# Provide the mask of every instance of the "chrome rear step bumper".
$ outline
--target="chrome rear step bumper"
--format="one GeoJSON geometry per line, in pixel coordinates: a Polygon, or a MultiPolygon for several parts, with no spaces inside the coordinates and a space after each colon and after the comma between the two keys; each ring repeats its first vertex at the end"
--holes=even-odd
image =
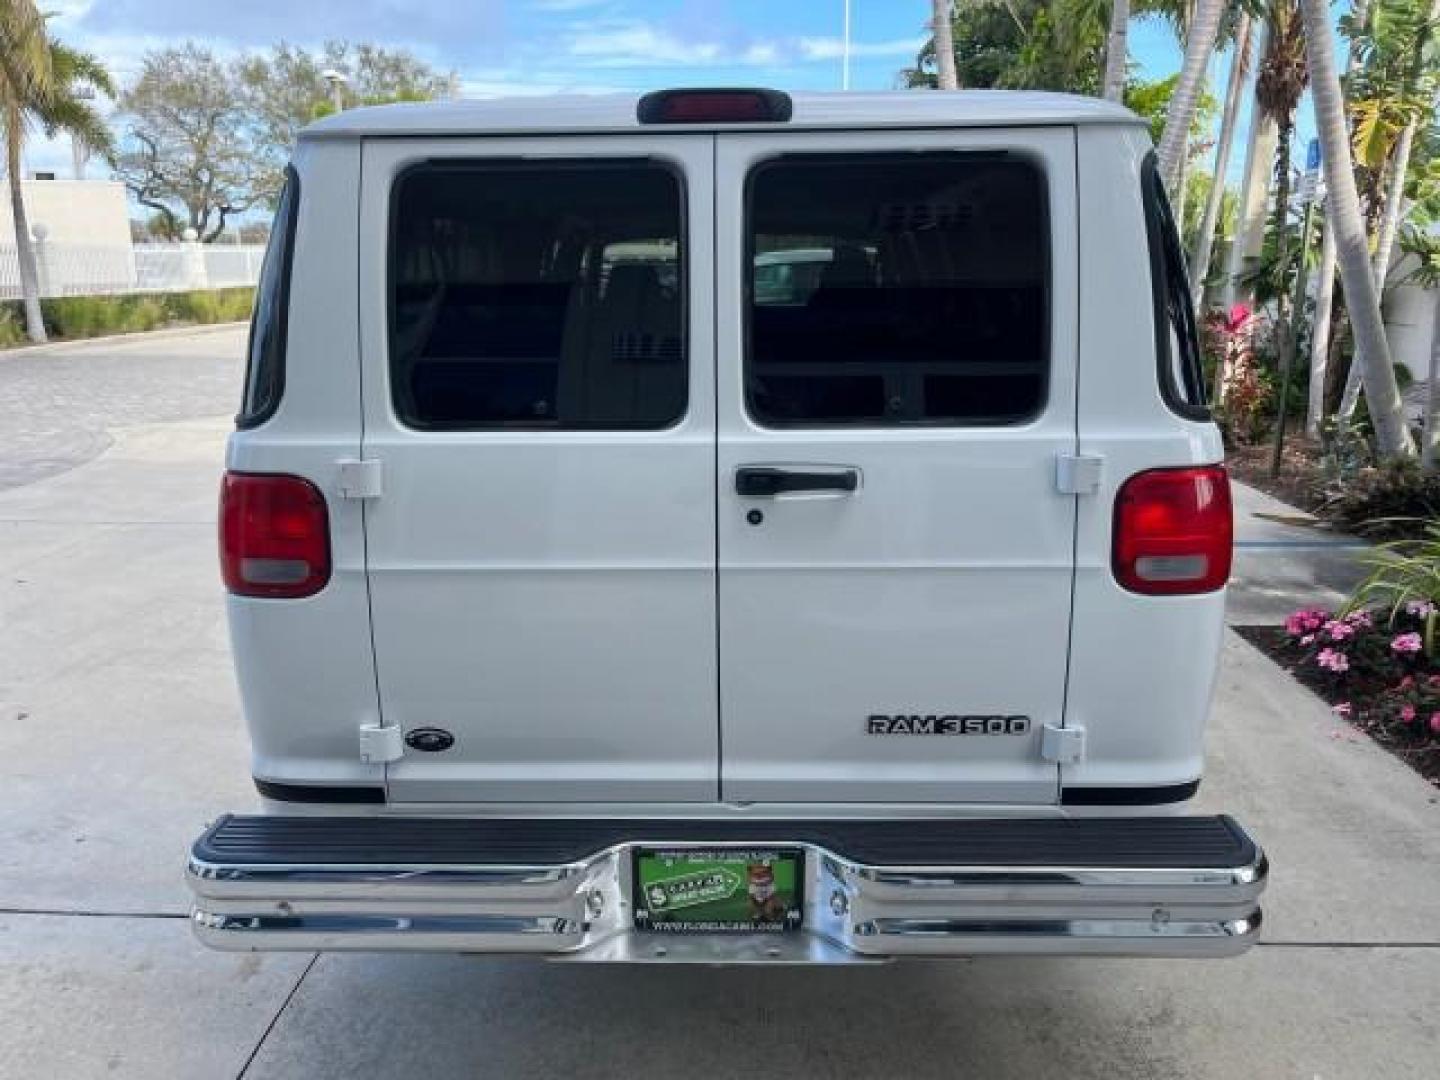
{"type": "Polygon", "coordinates": [[[1004,954],[1217,957],[1243,953],[1258,937],[1267,863],[1257,844],[1229,818],[981,820],[907,822],[511,821],[472,819],[226,817],[194,844],[187,876],[197,899],[192,924],[203,943],[222,950],[376,950],[528,953],[563,960],[612,962],[801,963],[861,962],[902,957],[1004,954]],[[732,846],[800,849],[805,853],[802,928],[799,932],[680,935],[635,929],[630,897],[634,854],[640,849],[732,846]]]}

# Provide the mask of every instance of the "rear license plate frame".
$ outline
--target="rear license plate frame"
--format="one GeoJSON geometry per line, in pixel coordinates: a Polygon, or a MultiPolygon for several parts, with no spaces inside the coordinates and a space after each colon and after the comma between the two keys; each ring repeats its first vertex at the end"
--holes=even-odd
{"type": "Polygon", "coordinates": [[[790,933],[803,929],[807,857],[803,847],[782,845],[724,846],[677,846],[655,845],[637,848],[632,854],[631,891],[634,928],[641,932],[685,934],[790,933]],[[765,873],[760,867],[769,867],[768,893],[765,873]]]}

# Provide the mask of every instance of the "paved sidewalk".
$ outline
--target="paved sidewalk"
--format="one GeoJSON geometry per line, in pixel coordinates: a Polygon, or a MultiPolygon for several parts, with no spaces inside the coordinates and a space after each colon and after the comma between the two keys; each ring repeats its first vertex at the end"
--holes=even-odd
{"type": "Polygon", "coordinates": [[[1233,625],[1276,625],[1298,607],[1317,605],[1335,606],[1342,602],[1364,574],[1354,561],[1355,554],[1368,546],[1365,541],[1338,533],[1319,519],[1247,485],[1233,481],[1232,486],[1235,514],[1235,557],[1227,602],[1227,620],[1233,625]]]}

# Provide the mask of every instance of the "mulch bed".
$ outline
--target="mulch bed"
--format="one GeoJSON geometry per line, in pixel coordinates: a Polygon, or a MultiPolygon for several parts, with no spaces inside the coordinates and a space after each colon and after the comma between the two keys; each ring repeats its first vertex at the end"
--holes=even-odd
{"type": "MultiPolygon", "coordinates": [[[[1433,784],[1440,786],[1440,740],[1431,734],[1424,723],[1406,726],[1387,723],[1380,718],[1382,703],[1393,685],[1391,680],[1368,673],[1362,669],[1353,670],[1341,679],[1309,662],[1309,652],[1298,645],[1282,626],[1235,626],[1235,631],[1288,671],[1294,678],[1332,706],[1348,704],[1351,712],[1345,719],[1414,769],[1433,784]]],[[[1432,671],[1440,674],[1440,665],[1431,664],[1432,671]]]]}
{"type": "Polygon", "coordinates": [[[1312,512],[1319,506],[1316,496],[1322,476],[1317,464],[1319,449],[1316,444],[1300,436],[1289,437],[1282,453],[1281,468],[1277,477],[1269,475],[1273,449],[1267,442],[1263,445],[1231,444],[1226,449],[1226,464],[1233,477],[1293,506],[1312,512]]]}

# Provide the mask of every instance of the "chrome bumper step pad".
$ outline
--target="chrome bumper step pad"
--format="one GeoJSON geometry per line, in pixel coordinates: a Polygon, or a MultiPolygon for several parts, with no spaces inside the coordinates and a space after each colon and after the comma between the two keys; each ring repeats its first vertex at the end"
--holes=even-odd
{"type": "Polygon", "coordinates": [[[835,963],[922,956],[1006,954],[1181,956],[1207,957],[1240,954],[1257,939],[1267,866],[1263,853],[1238,824],[1224,817],[884,821],[623,820],[259,816],[222,818],[194,844],[189,866],[196,932],[207,945],[224,950],[310,950],[325,949],[531,953],[564,960],[671,963],[835,963]],[[801,849],[805,852],[804,929],[795,933],[677,935],[635,930],[629,896],[634,853],[640,849],[731,846],[801,849]]]}

